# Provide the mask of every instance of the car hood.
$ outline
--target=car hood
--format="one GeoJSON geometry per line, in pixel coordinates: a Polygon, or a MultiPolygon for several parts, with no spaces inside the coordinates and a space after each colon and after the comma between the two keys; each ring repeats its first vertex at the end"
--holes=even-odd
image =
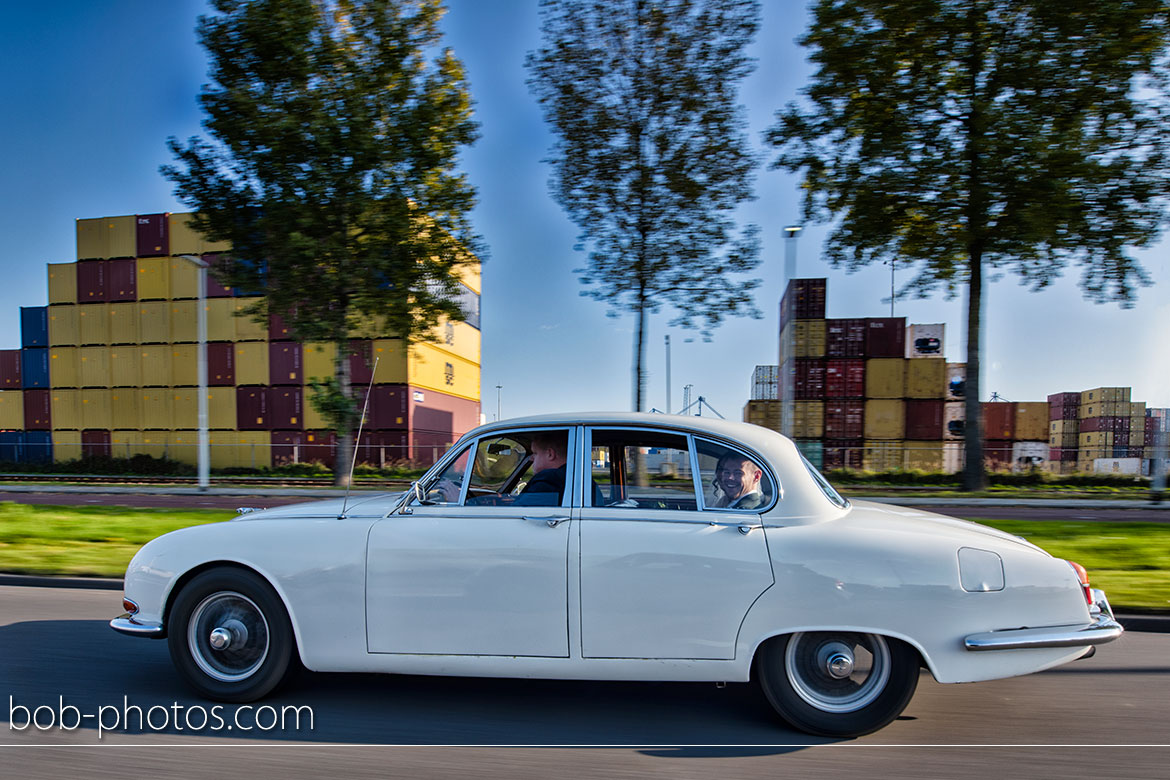
{"type": "Polygon", "coordinates": [[[313,517],[337,517],[342,514],[343,507],[347,517],[382,517],[394,508],[404,495],[404,491],[392,493],[360,494],[344,498],[332,498],[257,510],[235,517],[235,521],[249,521],[313,517]]]}
{"type": "Polygon", "coordinates": [[[848,515],[850,521],[868,523],[872,522],[896,526],[903,530],[947,537],[961,544],[987,544],[993,539],[1009,544],[1048,554],[1041,548],[1018,536],[972,522],[914,508],[861,500],[851,500],[851,510],[848,515]]]}

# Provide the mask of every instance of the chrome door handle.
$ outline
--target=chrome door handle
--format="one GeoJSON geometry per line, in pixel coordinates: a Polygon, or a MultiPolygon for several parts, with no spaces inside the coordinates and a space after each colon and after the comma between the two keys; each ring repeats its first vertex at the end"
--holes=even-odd
{"type": "Polygon", "coordinates": [[[544,522],[551,528],[555,528],[560,524],[569,520],[570,518],[566,516],[544,517],[528,517],[526,516],[521,519],[530,522],[544,522]]]}

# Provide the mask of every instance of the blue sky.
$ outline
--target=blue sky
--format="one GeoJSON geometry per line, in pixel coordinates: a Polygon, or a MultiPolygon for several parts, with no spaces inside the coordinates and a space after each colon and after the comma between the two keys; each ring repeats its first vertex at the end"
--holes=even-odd
{"type": "MultiPolygon", "coordinates": [[[[19,307],[47,303],[46,263],[75,259],[75,218],[185,210],[157,169],[170,160],[164,141],[201,132],[196,96],[206,77],[206,59],[195,38],[195,20],[207,7],[196,0],[93,2],[60,0],[49,14],[34,4],[11,5],[0,33],[0,103],[5,109],[0,128],[0,230],[5,283],[0,290],[0,348],[19,348],[19,307]]],[[[498,384],[503,416],[585,409],[626,410],[631,404],[633,317],[607,318],[605,305],[583,297],[576,273],[586,257],[573,249],[578,231],[548,194],[546,159],[552,138],[525,83],[524,55],[540,43],[536,0],[447,0],[446,41],[467,66],[482,139],[463,155],[463,165],[480,196],[473,219],[491,254],[484,267],[482,408],[488,420],[495,418],[498,384]]],[[[1050,393],[1116,385],[1133,386],[1133,399],[1170,407],[1170,360],[1165,343],[1170,329],[1170,253],[1164,243],[1138,255],[1154,281],[1131,311],[1082,300],[1075,268],[1047,291],[1033,295],[1008,274],[987,289],[983,388],[1011,400],[1042,400],[1050,393]]],[[[740,419],[754,365],[778,361],[777,305],[782,289],[785,226],[799,221],[798,179],[785,173],[760,168],[754,202],[743,208],[743,219],[763,228],[763,248],[757,304],[764,318],[728,320],[707,344],[692,333],[666,328],[666,312],[650,323],[648,402],[661,409],[667,405],[663,335],[672,337],[671,409],[678,411],[686,383],[726,417],[740,419]]],[[[741,90],[757,146],[776,109],[795,97],[812,72],[795,40],[808,22],[804,2],[764,0],[763,25],[752,50],[758,66],[741,90]]],[[[827,228],[808,225],[798,242],[798,276],[827,276],[829,317],[889,316],[889,268],[881,265],[850,275],[818,261],[827,228]]],[[[945,322],[947,360],[963,362],[965,301],[939,298],[896,303],[895,314],[915,323],[945,322]]]]}

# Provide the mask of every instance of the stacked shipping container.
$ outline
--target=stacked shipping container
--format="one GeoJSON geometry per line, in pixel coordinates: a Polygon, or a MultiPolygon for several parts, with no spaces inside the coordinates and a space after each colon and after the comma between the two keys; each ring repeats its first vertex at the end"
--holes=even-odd
{"type": "MultiPolygon", "coordinates": [[[[187,214],[156,214],[77,221],[78,261],[48,265],[49,306],[21,309],[22,349],[0,351],[0,428],[17,435],[0,439],[0,454],[66,460],[93,453],[165,455],[194,463],[197,420],[197,267],[180,255],[199,255],[214,267],[226,261],[227,246],[207,242],[190,228],[187,214]]],[[[333,448],[324,420],[309,402],[309,381],[333,375],[335,350],[331,344],[299,344],[277,316],[261,323],[247,313],[263,300],[220,285],[209,274],[207,296],[209,414],[213,467],[270,465],[275,444],[276,458],[321,456],[333,448]]],[[[375,382],[367,428],[380,446],[364,454],[379,463],[408,458],[430,461],[479,420],[480,335],[477,315],[472,324],[441,322],[432,335],[433,341],[404,348],[400,340],[382,338],[375,325],[354,334],[349,360],[354,383],[375,382]]],[[[478,314],[479,274],[476,266],[462,273],[460,282],[478,314]]]]}

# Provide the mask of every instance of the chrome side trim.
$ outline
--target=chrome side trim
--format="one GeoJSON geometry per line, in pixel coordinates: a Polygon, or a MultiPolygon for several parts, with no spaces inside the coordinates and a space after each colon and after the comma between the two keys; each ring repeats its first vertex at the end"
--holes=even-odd
{"type": "Polygon", "coordinates": [[[1104,593],[1094,588],[1091,592],[1095,602],[1090,611],[1092,622],[1084,626],[1064,626],[1012,629],[979,633],[967,636],[964,641],[965,649],[974,651],[1094,646],[1114,641],[1124,633],[1124,629],[1115,619],[1104,593]]]}
{"type": "Polygon", "coordinates": [[[114,630],[125,635],[153,638],[164,638],[165,630],[161,624],[143,623],[137,621],[127,613],[110,621],[109,625],[114,630]]]}

